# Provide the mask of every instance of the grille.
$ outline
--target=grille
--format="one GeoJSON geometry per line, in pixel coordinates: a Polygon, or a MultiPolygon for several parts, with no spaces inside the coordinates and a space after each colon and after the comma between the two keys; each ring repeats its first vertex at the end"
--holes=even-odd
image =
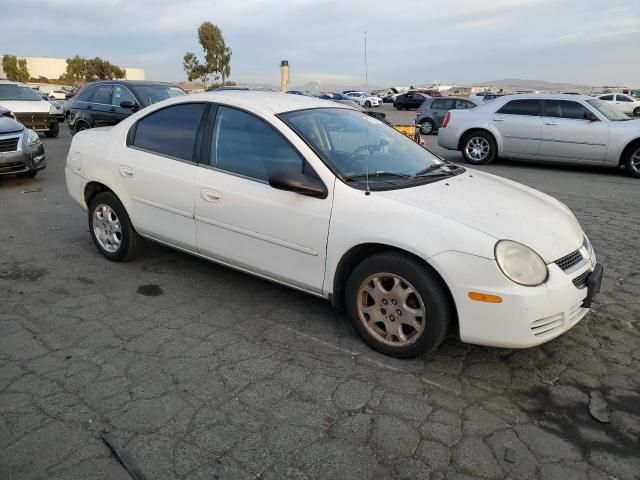
{"type": "Polygon", "coordinates": [[[17,151],[18,145],[19,137],[13,137],[15,138],[1,139],[0,140],[0,152],[10,152],[17,151]]]}
{"type": "Polygon", "coordinates": [[[50,114],[46,113],[15,113],[16,120],[29,128],[46,128],[49,122],[50,118],[50,114]]]}
{"type": "Polygon", "coordinates": [[[573,267],[578,264],[583,260],[583,256],[579,249],[567,255],[554,262],[564,271],[570,270],[573,267]]]}
{"type": "Polygon", "coordinates": [[[562,329],[564,316],[562,313],[560,313],[555,315],[541,319],[532,322],[530,327],[533,334],[537,337],[545,337],[554,334],[558,329],[562,329]]]}
{"type": "Polygon", "coordinates": [[[23,172],[26,168],[23,162],[12,162],[10,163],[0,164],[0,174],[5,174],[18,173],[23,172]]]}
{"type": "Polygon", "coordinates": [[[586,271],[577,277],[572,280],[574,285],[579,289],[583,289],[587,287],[587,283],[589,275],[593,272],[590,271],[586,271]]]}

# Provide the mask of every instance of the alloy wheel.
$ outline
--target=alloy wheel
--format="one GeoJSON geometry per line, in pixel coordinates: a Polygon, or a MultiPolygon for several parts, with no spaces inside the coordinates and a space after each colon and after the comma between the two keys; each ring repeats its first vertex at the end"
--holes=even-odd
{"type": "Polygon", "coordinates": [[[489,142],[485,138],[477,136],[478,137],[471,137],[467,142],[465,146],[465,153],[467,157],[475,161],[479,162],[485,160],[488,156],[490,152],[490,146],[489,142]]]}
{"type": "Polygon", "coordinates": [[[431,134],[433,130],[433,126],[431,122],[430,121],[426,121],[422,123],[421,128],[421,133],[424,135],[429,135],[431,134]]]}
{"type": "Polygon", "coordinates": [[[640,175],[640,148],[639,148],[634,152],[632,153],[630,161],[630,164],[629,164],[631,168],[636,174],[640,175]]]}
{"type": "Polygon", "coordinates": [[[116,253],[122,244],[122,229],[120,221],[114,210],[108,205],[104,204],[100,204],[94,209],[93,218],[93,226],[95,237],[101,247],[108,253],[116,253]]]}
{"type": "Polygon", "coordinates": [[[426,318],[426,309],[421,297],[415,288],[403,278],[395,274],[389,273],[378,273],[368,277],[361,283],[357,297],[357,310],[359,319],[370,334],[380,342],[384,344],[396,347],[401,347],[409,345],[417,341],[425,330],[426,318]]]}

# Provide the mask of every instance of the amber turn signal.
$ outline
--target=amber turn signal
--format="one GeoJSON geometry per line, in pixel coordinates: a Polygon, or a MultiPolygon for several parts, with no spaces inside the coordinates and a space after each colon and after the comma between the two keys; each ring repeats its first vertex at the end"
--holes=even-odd
{"type": "Polygon", "coordinates": [[[503,301],[500,296],[487,294],[476,292],[469,292],[468,294],[469,298],[475,301],[485,302],[490,303],[500,303],[503,301]]]}

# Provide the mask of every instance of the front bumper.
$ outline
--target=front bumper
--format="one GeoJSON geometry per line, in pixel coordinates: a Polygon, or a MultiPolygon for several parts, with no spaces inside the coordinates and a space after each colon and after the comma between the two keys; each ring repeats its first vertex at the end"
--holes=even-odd
{"type": "Polygon", "coordinates": [[[16,120],[21,123],[26,127],[32,130],[40,132],[47,131],[51,128],[51,124],[57,122],[58,120],[55,114],[47,113],[21,113],[15,113],[16,120]]]}
{"type": "Polygon", "coordinates": [[[445,252],[431,258],[432,263],[442,274],[453,296],[458,314],[460,337],[463,342],[495,347],[516,348],[526,348],[542,344],[566,332],[580,321],[590,310],[582,305],[591,305],[584,300],[595,294],[599,286],[578,288],[572,281],[595,270],[601,270],[596,265],[594,255],[578,270],[567,273],[554,263],[548,265],[549,277],[545,284],[535,287],[520,286],[508,280],[500,271],[494,260],[457,252],[445,252]],[[469,291],[501,296],[502,303],[487,303],[469,299],[469,291]]]}
{"type": "Polygon", "coordinates": [[[42,170],[46,167],[46,160],[44,146],[40,143],[30,147],[21,142],[19,150],[10,152],[0,152],[0,176],[5,175],[11,175],[25,173],[42,170]]]}

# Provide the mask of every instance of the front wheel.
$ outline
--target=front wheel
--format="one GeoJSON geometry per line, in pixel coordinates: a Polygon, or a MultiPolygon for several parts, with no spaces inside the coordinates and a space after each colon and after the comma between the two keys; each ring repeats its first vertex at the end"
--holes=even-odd
{"type": "Polygon", "coordinates": [[[145,241],[136,232],[123,205],[112,192],[103,192],[96,195],[89,204],[88,218],[90,232],[93,240],[100,253],[109,260],[121,262],[130,260],[139,254],[145,241]]]}
{"type": "Polygon", "coordinates": [[[640,117],[640,107],[636,107],[633,111],[633,115],[637,117],[640,117]]]}
{"type": "Polygon", "coordinates": [[[448,290],[439,277],[425,265],[407,255],[397,252],[385,252],[371,256],[359,264],[351,274],[347,282],[345,299],[350,318],[356,330],[368,345],[381,353],[400,358],[411,358],[433,351],[443,342],[453,318],[453,311],[449,298],[448,290]]]}
{"type": "Polygon", "coordinates": [[[462,154],[465,161],[473,165],[480,165],[487,164],[494,160],[496,156],[496,142],[490,134],[483,132],[473,132],[464,137],[463,143],[462,154]]]}
{"type": "Polygon", "coordinates": [[[631,149],[627,155],[627,157],[625,160],[625,167],[629,175],[635,178],[640,178],[640,143],[636,143],[631,149]]]}
{"type": "Polygon", "coordinates": [[[370,101],[366,101],[365,103],[365,107],[368,108],[372,107],[371,106],[371,102],[370,101]]]}
{"type": "Polygon", "coordinates": [[[44,133],[47,137],[54,138],[58,137],[59,133],[59,123],[56,121],[55,123],[51,123],[48,130],[44,133]]]}

